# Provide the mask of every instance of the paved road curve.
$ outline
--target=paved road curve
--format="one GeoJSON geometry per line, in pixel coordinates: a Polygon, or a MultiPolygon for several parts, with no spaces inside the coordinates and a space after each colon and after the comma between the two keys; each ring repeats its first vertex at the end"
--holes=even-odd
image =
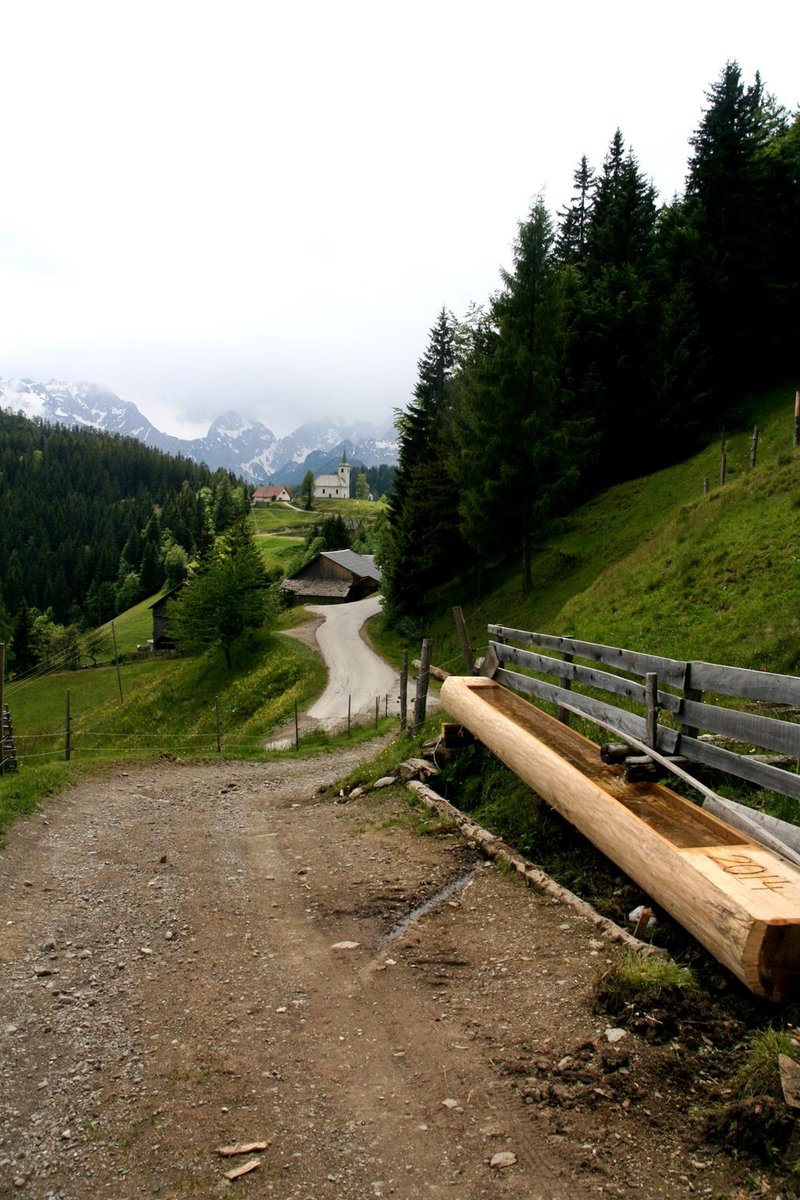
{"type": "Polygon", "coordinates": [[[323,617],[323,624],[316,630],[316,639],[329,672],[328,684],[324,692],[308,711],[308,717],[323,722],[339,723],[346,721],[350,696],[352,716],[374,712],[376,697],[380,697],[382,711],[388,694],[390,714],[396,713],[399,693],[399,676],[386,662],[377,656],[364,639],[361,632],[364,623],[380,611],[382,598],[373,596],[360,601],[337,605],[308,605],[309,611],[323,617]]]}

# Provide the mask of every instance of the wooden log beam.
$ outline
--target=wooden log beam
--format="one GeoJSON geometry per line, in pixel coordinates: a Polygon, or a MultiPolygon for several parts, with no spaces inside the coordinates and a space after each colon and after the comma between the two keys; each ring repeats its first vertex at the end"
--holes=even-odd
{"type": "MultiPolygon", "coordinates": [[[[754,992],[777,1002],[800,993],[800,870],[721,820],[659,784],[624,784],[618,768],[601,762],[596,745],[506,689],[487,679],[452,677],[442,685],[441,705],[619,866],[754,992]]],[[[710,793],[694,780],[692,785],[710,793]]]]}

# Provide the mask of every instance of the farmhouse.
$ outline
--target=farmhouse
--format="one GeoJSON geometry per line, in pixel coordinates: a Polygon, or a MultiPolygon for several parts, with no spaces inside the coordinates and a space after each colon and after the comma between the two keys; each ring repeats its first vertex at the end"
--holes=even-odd
{"type": "Polygon", "coordinates": [[[350,495],[350,477],[351,469],[346,459],[346,453],[343,452],[342,459],[336,474],[324,474],[315,478],[314,493],[314,498],[326,498],[349,499],[350,495]]]}
{"type": "Polygon", "coordinates": [[[295,603],[339,603],[358,600],[380,589],[381,573],[372,555],[361,555],[349,550],[321,552],[292,576],[282,582],[281,591],[295,603]]]}
{"type": "Polygon", "coordinates": [[[263,485],[256,488],[253,493],[251,499],[251,505],[254,507],[265,507],[277,502],[288,502],[292,499],[286,488],[278,485],[263,485]]]}

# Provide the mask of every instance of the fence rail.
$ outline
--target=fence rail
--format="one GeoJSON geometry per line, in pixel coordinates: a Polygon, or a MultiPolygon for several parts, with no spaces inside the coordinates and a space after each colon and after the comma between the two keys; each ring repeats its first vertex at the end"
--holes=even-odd
{"type": "MultiPolygon", "coordinates": [[[[703,701],[704,695],[729,697],[792,710],[800,709],[800,677],[697,661],[681,661],[600,644],[490,624],[490,643],[482,672],[511,688],[557,705],[568,704],[586,718],[647,743],[662,754],[674,754],[701,765],[737,777],[800,801],[800,777],[794,771],[700,739],[701,731],[742,744],[770,750],[794,760],[800,760],[800,722],[703,701]],[[573,689],[577,687],[590,688],[645,708],[644,715],[617,705],[573,689]],[[659,723],[658,714],[668,712],[677,727],[659,723]],[[619,673],[601,670],[585,663],[599,663],[619,673]],[[538,651],[549,650],[561,655],[560,659],[538,651]]],[[[569,721],[565,709],[561,718],[569,721]]]]}

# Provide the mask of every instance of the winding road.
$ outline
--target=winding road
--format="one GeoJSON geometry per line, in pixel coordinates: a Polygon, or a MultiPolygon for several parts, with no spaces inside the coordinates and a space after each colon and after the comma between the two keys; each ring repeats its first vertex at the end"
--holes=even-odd
{"type": "Polygon", "coordinates": [[[381,611],[381,597],[371,596],[359,601],[338,605],[310,605],[308,610],[324,618],[323,622],[316,630],[316,639],[329,673],[328,683],[323,693],[307,712],[309,717],[324,724],[343,721],[348,716],[348,699],[352,716],[374,711],[376,698],[380,698],[382,711],[388,695],[390,711],[396,711],[399,692],[399,675],[374,652],[365,639],[362,631],[365,623],[381,611]]]}

